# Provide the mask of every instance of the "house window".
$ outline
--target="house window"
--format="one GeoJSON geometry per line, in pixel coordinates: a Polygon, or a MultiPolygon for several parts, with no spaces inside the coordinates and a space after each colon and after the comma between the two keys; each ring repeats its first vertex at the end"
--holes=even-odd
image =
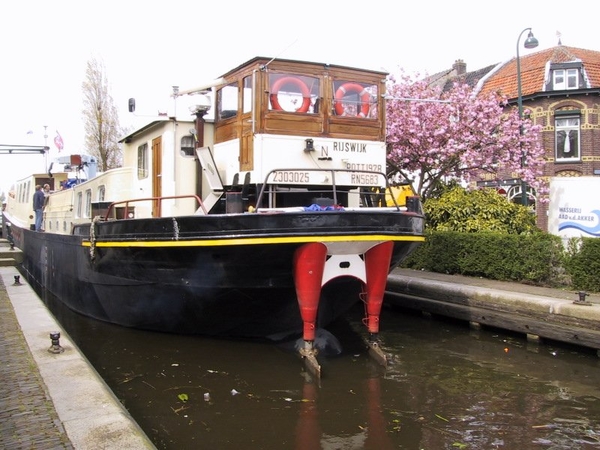
{"type": "Polygon", "coordinates": [[[138,173],[138,179],[144,179],[148,177],[148,144],[146,143],[138,146],[138,155],[137,159],[138,173]]]}
{"type": "Polygon", "coordinates": [[[106,189],[105,185],[101,185],[98,189],[98,200],[99,202],[103,202],[105,199],[105,193],[106,189]]]}
{"type": "Polygon", "coordinates": [[[555,69],[553,72],[553,90],[564,90],[579,89],[579,69],[573,68],[567,69],[555,69]]]}
{"type": "Polygon", "coordinates": [[[556,162],[580,161],[580,117],[559,117],[555,121],[556,162]]]}

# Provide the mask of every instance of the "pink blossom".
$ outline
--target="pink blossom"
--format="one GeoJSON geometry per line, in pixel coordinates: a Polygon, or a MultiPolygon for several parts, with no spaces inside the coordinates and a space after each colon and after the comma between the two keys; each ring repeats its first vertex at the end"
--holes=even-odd
{"type": "Polygon", "coordinates": [[[406,76],[401,76],[398,82],[390,76],[387,89],[387,130],[388,162],[393,172],[412,182],[414,191],[424,199],[440,183],[454,180],[467,183],[475,181],[487,173],[496,179],[509,178],[521,178],[537,191],[539,201],[543,201],[548,190],[547,183],[542,179],[544,150],[540,140],[541,127],[526,119],[520,120],[517,108],[506,109],[506,99],[492,94],[475,97],[472,88],[463,83],[456,83],[452,89],[444,92],[439,88],[430,86],[424,79],[414,80],[406,76]]]}

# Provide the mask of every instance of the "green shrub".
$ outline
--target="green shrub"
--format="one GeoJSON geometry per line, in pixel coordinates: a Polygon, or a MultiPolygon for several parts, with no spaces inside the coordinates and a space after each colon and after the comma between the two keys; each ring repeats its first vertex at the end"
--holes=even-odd
{"type": "Polygon", "coordinates": [[[492,189],[466,190],[460,187],[455,187],[443,193],[439,198],[430,198],[425,201],[423,206],[426,217],[426,225],[429,230],[469,232],[498,232],[512,234],[534,233],[540,231],[535,222],[535,216],[524,206],[512,203],[492,189]]]}
{"type": "Polygon", "coordinates": [[[582,238],[571,240],[568,247],[568,257],[565,264],[567,271],[571,278],[573,288],[577,290],[587,291],[600,292],[600,239],[596,238],[582,238]]]}
{"type": "Polygon", "coordinates": [[[402,266],[415,269],[422,269],[435,272],[479,277],[497,280],[512,281],[543,285],[556,285],[558,278],[556,273],[562,270],[564,259],[564,251],[559,237],[545,233],[526,234],[518,235],[494,232],[470,233],[435,231],[427,231],[425,242],[403,262],[402,266]]]}

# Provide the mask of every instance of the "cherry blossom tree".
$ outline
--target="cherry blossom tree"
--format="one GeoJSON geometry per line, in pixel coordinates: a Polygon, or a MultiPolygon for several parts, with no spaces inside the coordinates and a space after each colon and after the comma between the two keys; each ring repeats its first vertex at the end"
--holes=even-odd
{"type": "Polygon", "coordinates": [[[506,109],[506,99],[493,94],[485,96],[475,96],[472,88],[464,83],[456,83],[452,89],[444,92],[438,87],[429,85],[425,79],[415,80],[402,74],[400,80],[390,77],[387,89],[387,128],[388,166],[391,176],[401,177],[410,182],[415,193],[425,201],[437,187],[453,181],[468,184],[490,174],[496,179],[516,177],[523,180],[536,190],[538,195],[547,193],[547,185],[542,178],[544,149],[540,139],[541,127],[526,118],[520,121],[517,108],[506,109]]]}

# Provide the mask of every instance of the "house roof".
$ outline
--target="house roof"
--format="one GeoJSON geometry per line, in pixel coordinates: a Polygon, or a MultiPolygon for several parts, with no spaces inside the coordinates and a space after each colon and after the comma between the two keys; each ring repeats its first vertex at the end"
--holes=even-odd
{"type": "Polygon", "coordinates": [[[470,86],[470,87],[475,88],[480,79],[491,72],[498,64],[494,64],[471,72],[468,72],[464,74],[459,76],[455,79],[451,80],[447,80],[443,90],[447,90],[451,89],[453,84],[457,81],[463,82],[470,86]]]}
{"type": "MultiPolygon", "coordinates": [[[[572,47],[560,45],[555,47],[526,55],[520,56],[522,96],[525,96],[545,91],[548,63],[582,62],[586,85],[581,86],[586,89],[600,88],[600,52],[572,47]]],[[[482,93],[495,92],[505,95],[509,99],[515,99],[518,95],[517,76],[517,62],[515,58],[498,65],[481,78],[478,94],[482,93]]]]}

